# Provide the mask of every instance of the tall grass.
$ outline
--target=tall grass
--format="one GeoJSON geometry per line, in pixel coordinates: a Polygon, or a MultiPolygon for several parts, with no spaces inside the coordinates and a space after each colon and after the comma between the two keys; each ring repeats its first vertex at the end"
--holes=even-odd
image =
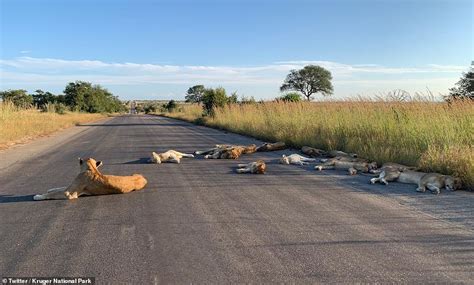
{"type": "Polygon", "coordinates": [[[93,121],[105,117],[105,115],[97,114],[88,114],[84,113],[68,112],[64,114],[59,114],[52,112],[42,112],[34,108],[28,109],[20,109],[9,103],[0,103],[0,149],[4,149],[13,144],[25,141],[35,137],[50,134],[58,130],[72,126],[81,123],[93,121]]]}
{"type": "MultiPolygon", "coordinates": [[[[231,105],[216,110],[214,117],[206,117],[204,123],[209,126],[227,129],[231,131],[256,137],[268,141],[284,141],[296,147],[306,145],[329,150],[340,150],[357,153],[363,157],[382,163],[390,161],[417,166],[426,171],[435,171],[460,176],[469,188],[474,188],[474,102],[454,102],[450,104],[430,101],[396,102],[380,102],[357,100],[358,101],[301,103],[270,102],[261,104],[231,105]]],[[[178,112],[167,115],[190,121],[200,118],[201,110],[198,105],[190,105],[178,112]]]]}

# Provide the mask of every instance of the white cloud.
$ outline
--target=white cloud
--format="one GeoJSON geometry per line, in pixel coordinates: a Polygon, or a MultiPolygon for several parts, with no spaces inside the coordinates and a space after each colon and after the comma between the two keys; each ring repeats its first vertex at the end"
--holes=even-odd
{"type": "Polygon", "coordinates": [[[168,65],[145,63],[133,63],[127,62],[119,63],[96,60],[71,60],[48,58],[38,58],[23,56],[11,59],[0,59],[0,88],[18,88],[22,86],[41,85],[63,86],[68,82],[76,80],[83,80],[105,85],[122,86],[127,85],[162,84],[180,84],[233,85],[273,86],[276,91],[290,70],[301,68],[309,64],[319,65],[326,68],[332,72],[336,91],[346,89],[350,84],[355,93],[370,86],[381,89],[396,85],[400,88],[409,90],[411,86],[439,86],[439,92],[446,92],[449,84],[459,77],[461,72],[468,69],[462,66],[430,64],[425,66],[415,67],[388,67],[375,64],[358,64],[354,65],[328,61],[281,61],[266,65],[252,66],[212,66],[168,65]],[[440,88],[440,77],[444,85],[440,88]]]}

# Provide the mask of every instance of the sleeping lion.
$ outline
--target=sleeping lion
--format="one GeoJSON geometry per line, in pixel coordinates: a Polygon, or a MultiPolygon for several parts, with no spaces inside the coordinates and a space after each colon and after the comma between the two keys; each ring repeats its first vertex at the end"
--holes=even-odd
{"type": "Polygon", "coordinates": [[[168,150],[167,152],[161,153],[152,152],[152,155],[150,159],[150,162],[160,164],[163,162],[181,163],[180,162],[181,158],[186,157],[194,158],[193,157],[195,156],[191,154],[182,153],[174,150],[168,150]]]}
{"type": "Polygon", "coordinates": [[[216,145],[215,148],[210,149],[202,151],[195,151],[195,154],[202,155],[207,159],[235,159],[239,158],[243,154],[248,154],[256,152],[256,144],[252,144],[247,146],[235,145],[216,145]]]}
{"type": "Polygon", "coordinates": [[[147,183],[147,181],[141,174],[134,174],[131,176],[124,176],[104,175],[97,169],[102,165],[102,161],[97,161],[92,158],[84,160],[79,158],[80,172],[73,181],[70,186],[51,189],[44,194],[38,194],[33,197],[34,200],[63,199],[75,199],[83,195],[94,195],[117,194],[128,193],[137,190],[143,189],[147,183]]]}
{"type": "Polygon", "coordinates": [[[264,174],[266,170],[266,165],[264,161],[262,160],[257,160],[259,161],[252,162],[245,164],[238,164],[238,169],[235,171],[238,173],[245,173],[260,174],[264,174]]]}

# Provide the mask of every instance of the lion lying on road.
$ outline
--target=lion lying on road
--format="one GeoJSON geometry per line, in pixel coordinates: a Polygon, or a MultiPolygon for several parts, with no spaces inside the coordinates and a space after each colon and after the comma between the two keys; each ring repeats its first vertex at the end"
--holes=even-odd
{"type": "Polygon", "coordinates": [[[323,163],[319,165],[315,166],[315,169],[321,171],[324,169],[332,169],[347,170],[350,175],[355,175],[358,171],[366,173],[374,169],[377,169],[377,165],[376,162],[368,162],[364,160],[360,159],[343,156],[344,157],[338,157],[327,160],[323,163]]]}
{"type": "Polygon", "coordinates": [[[336,150],[327,151],[307,146],[303,146],[300,151],[307,155],[313,157],[319,157],[324,156],[330,158],[357,158],[358,156],[357,154],[353,153],[347,153],[342,151],[336,150]]]}
{"type": "Polygon", "coordinates": [[[287,148],[285,142],[277,142],[275,143],[265,143],[259,146],[256,150],[257,152],[274,151],[282,150],[287,148]]]}
{"type": "Polygon", "coordinates": [[[266,165],[264,161],[262,160],[258,160],[258,161],[245,164],[238,164],[237,174],[238,173],[245,173],[260,174],[264,174],[266,170],[266,165]]]}
{"type": "Polygon", "coordinates": [[[437,173],[427,173],[415,171],[407,170],[402,170],[397,167],[389,166],[385,166],[387,167],[382,167],[382,171],[380,172],[379,176],[370,180],[371,184],[375,184],[377,181],[386,185],[390,182],[395,181],[402,183],[411,184],[418,184],[416,191],[421,192],[425,192],[427,188],[434,194],[439,194],[441,189],[444,188],[449,191],[453,191],[461,188],[461,180],[448,175],[444,175],[437,173]]]}
{"type": "Polygon", "coordinates": [[[416,167],[412,167],[396,163],[392,162],[386,162],[388,163],[384,163],[381,168],[371,170],[370,173],[376,174],[380,173],[384,170],[389,168],[392,169],[396,169],[400,171],[415,170],[416,170],[416,167]]]}
{"type": "Polygon", "coordinates": [[[194,156],[195,155],[182,153],[174,150],[168,150],[167,152],[161,153],[152,152],[152,155],[150,159],[150,162],[160,164],[163,162],[181,163],[180,162],[181,158],[186,157],[188,157],[193,158],[194,156]]]}
{"type": "Polygon", "coordinates": [[[79,158],[80,172],[70,186],[51,189],[46,193],[33,196],[33,200],[62,199],[75,199],[82,195],[94,195],[115,194],[128,193],[137,190],[143,189],[147,183],[147,181],[142,175],[136,174],[129,176],[124,176],[104,175],[97,169],[102,165],[102,161],[96,161],[92,158],[90,158],[85,161],[79,158]]]}
{"type": "Polygon", "coordinates": [[[301,166],[309,164],[307,163],[316,161],[316,159],[310,158],[305,157],[298,154],[292,154],[288,156],[284,155],[283,154],[279,161],[280,164],[285,164],[289,165],[290,164],[301,165],[301,166]]]}
{"type": "Polygon", "coordinates": [[[243,154],[248,154],[256,152],[256,144],[252,144],[247,146],[233,145],[218,145],[214,148],[202,151],[195,151],[195,154],[202,155],[207,159],[235,159],[239,158],[243,154]]]}

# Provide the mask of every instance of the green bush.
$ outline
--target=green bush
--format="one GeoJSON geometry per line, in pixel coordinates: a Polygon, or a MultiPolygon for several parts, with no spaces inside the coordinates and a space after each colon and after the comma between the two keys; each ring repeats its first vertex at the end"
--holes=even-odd
{"type": "Polygon", "coordinates": [[[206,115],[211,115],[211,117],[214,113],[214,108],[224,107],[228,100],[225,89],[221,87],[214,89],[206,89],[202,98],[203,108],[203,114],[206,115]]]}
{"type": "Polygon", "coordinates": [[[300,94],[296,92],[290,92],[276,99],[279,100],[287,102],[298,102],[302,100],[302,98],[300,94]]]}
{"type": "Polygon", "coordinates": [[[8,90],[0,92],[0,99],[1,97],[4,102],[9,102],[13,103],[16,107],[21,108],[30,108],[33,102],[33,97],[30,95],[28,95],[26,90],[20,89],[18,90],[8,90]]]}
{"type": "Polygon", "coordinates": [[[152,104],[148,104],[150,105],[147,105],[143,108],[145,113],[147,114],[154,113],[158,110],[157,109],[156,105],[152,104]]]}

